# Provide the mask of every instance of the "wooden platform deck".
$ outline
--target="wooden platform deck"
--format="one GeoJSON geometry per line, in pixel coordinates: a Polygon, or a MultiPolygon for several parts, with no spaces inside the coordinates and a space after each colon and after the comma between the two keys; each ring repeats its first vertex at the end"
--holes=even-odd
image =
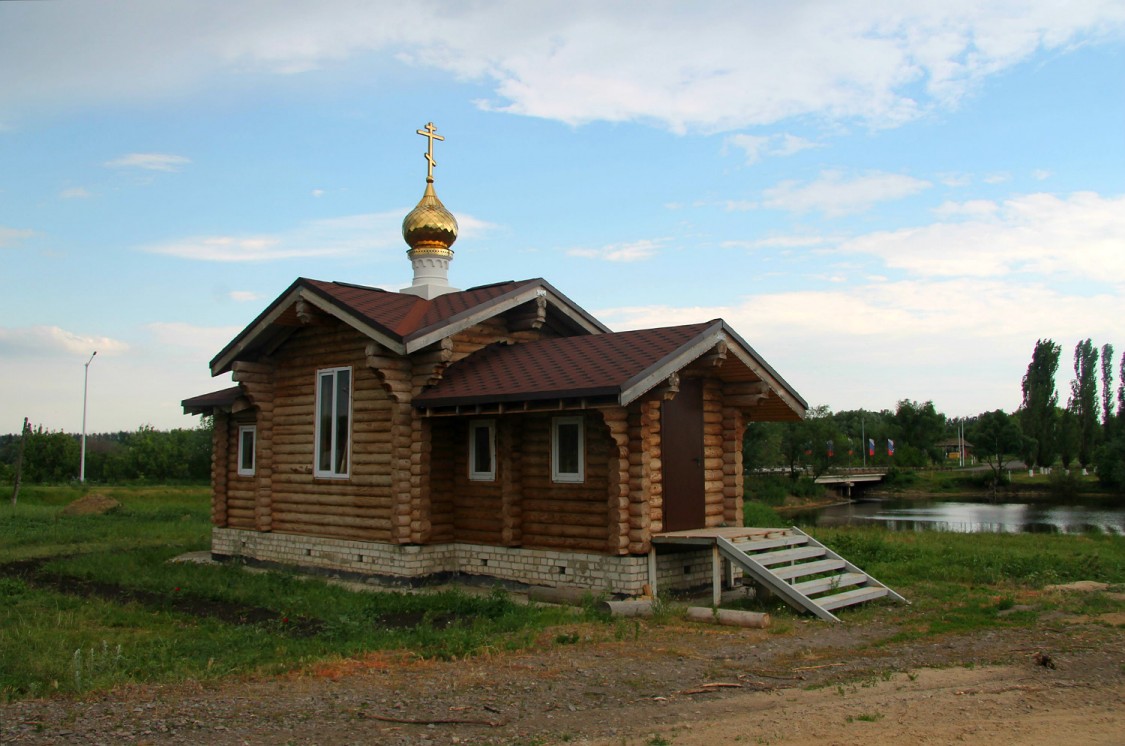
{"type": "Polygon", "coordinates": [[[902,603],[907,600],[798,528],[717,527],[662,533],[654,536],[649,558],[650,585],[656,593],[656,555],[660,545],[681,545],[712,546],[712,589],[714,606],[720,605],[723,585],[731,586],[734,566],[740,567],[745,575],[775,593],[796,609],[810,612],[825,620],[840,621],[831,610],[887,596],[902,603]]]}

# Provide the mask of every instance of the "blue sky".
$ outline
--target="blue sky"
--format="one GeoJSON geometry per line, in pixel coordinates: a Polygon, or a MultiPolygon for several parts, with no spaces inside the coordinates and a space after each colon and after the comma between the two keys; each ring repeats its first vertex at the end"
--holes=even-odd
{"type": "Polygon", "coordinates": [[[1019,407],[1021,380],[1037,339],[1050,337],[1065,348],[1058,382],[1065,392],[1074,344],[1087,337],[1125,349],[1125,9],[1121,2],[883,2],[406,3],[264,0],[101,2],[0,2],[0,432],[15,432],[24,416],[51,429],[81,429],[83,363],[98,350],[90,369],[89,431],[195,426],[178,401],[229,384],[209,377],[210,358],[298,276],[400,289],[411,281],[399,225],[425,187],[425,141],[414,132],[431,120],[447,140],[436,145],[437,193],[462,224],[449,279],[457,287],[542,276],[616,330],[726,318],[810,403],[835,409],[893,409],[899,399],[929,400],[951,417],[1019,407]]]}

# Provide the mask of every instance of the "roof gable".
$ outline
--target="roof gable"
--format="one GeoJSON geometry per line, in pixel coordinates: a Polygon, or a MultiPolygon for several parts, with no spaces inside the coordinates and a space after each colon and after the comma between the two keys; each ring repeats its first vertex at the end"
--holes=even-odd
{"type": "Polygon", "coordinates": [[[353,284],[299,278],[238,335],[211,362],[212,375],[218,375],[229,370],[236,359],[271,352],[300,326],[294,307],[302,301],[338,319],[398,354],[409,354],[466,328],[541,297],[564,321],[574,334],[598,334],[609,329],[541,278],[497,283],[445,294],[429,300],[413,295],[353,284]]]}
{"type": "Polygon", "coordinates": [[[802,416],[808,404],[720,319],[704,323],[577,337],[546,339],[514,345],[495,344],[450,366],[439,383],[414,398],[416,407],[434,408],[551,400],[611,397],[623,405],[635,401],[722,343],[738,362],[737,380],[763,382],[782,404],[776,411],[802,416]]]}

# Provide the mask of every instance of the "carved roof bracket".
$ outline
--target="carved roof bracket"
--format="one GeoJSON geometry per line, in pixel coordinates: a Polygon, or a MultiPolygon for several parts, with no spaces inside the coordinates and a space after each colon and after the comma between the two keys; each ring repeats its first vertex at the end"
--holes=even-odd
{"type": "Polygon", "coordinates": [[[704,355],[702,359],[704,363],[716,368],[721,367],[727,358],[728,346],[726,341],[721,339],[716,344],[708,354],[704,355]]]}
{"type": "Polygon", "coordinates": [[[373,371],[382,387],[395,402],[409,402],[411,390],[411,375],[407,361],[377,342],[370,342],[365,346],[366,365],[373,371]]]}

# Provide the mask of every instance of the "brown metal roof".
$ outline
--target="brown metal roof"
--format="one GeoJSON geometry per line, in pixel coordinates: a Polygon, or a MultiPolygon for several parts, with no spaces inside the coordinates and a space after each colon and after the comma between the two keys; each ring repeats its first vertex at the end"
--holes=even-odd
{"type": "Polygon", "coordinates": [[[236,386],[186,399],[180,402],[185,414],[211,414],[215,410],[231,406],[242,394],[241,386],[236,386]]]}
{"type": "Polygon", "coordinates": [[[712,321],[698,324],[586,336],[549,339],[514,345],[493,345],[449,367],[440,383],[413,399],[418,407],[436,407],[469,404],[620,395],[628,384],[659,365],[721,322],[712,321]]]}
{"type": "Polygon", "coordinates": [[[211,362],[212,374],[217,375],[228,370],[235,359],[252,358],[258,348],[267,347],[291,332],[297,322],[290,308],[300,298],[314,299],[325,309],[369,333],[376,339],[403,352],[415,345],[425,346],[440,337],[505,310],[514,304],[530,301],[536,294],[546,295],[572,328],[571,333],[596,333],[607,331],[606,327],[541,278],[497,283],[449,293],[430,300],[404,293],[398,293],[360,285],[299,278],[221,351],[211,362]]]}

